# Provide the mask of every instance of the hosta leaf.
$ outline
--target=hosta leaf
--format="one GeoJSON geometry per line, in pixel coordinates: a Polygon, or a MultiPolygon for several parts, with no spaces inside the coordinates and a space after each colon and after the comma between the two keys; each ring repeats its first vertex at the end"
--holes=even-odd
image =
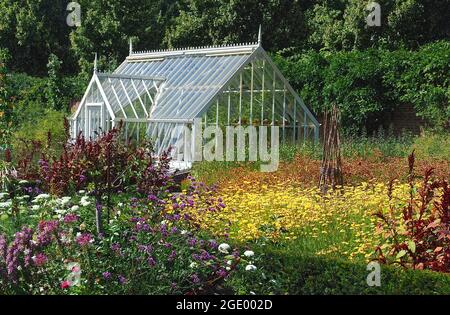
{"type": "Polygon", "coordinates": [[[412,251],[410,252],[415,253],[416,249],[416,245],[414,241],[409,241],[408,244],[408,248],[412,251]]]}
{"type": "Polygon", "coordinates": [[[406,254],[406,250],[403,250],[399,251],[399,252],[396,257],[398,259],[399,259],[405,255],[406,254]]]}

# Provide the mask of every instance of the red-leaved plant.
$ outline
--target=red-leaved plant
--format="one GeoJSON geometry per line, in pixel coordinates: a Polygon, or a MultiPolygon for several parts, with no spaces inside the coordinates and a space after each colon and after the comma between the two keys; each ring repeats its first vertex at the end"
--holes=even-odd
{"type": "MultiPolygon", "coordinates": [[[[381,210],[374,215],[380,219],[379,226],[386,236],[388,243],[388,250],[384,252],[381,246],[377,247],[378,260],[383,263],[395,263],[407,268],[420,269],[425,269],[442,272],[450,272],[450,187],[447,179],[433,179],[433,169],[429,168],[425,170],[421,185],[417,188],[414,171],[415,156],[413,151],[408,158],[409,166],[408,182],[410,187],[409,192],[409,198],[402,209],[400,221],[396,215],[396,210],[391,202],[389,212],[384,214],[381,210]]],[[[390,201],[392,201],[393,180],[389,183],[388,195],[390,201]]]]}

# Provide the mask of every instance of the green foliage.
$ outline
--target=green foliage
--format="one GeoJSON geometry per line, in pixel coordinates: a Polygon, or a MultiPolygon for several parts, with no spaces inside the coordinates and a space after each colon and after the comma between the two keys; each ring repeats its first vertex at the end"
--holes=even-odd
{"type": "Polygon", "coordinates": [[[8,58],[8,54],[6,50],[0,50],[0,149],[4,149],[4,146],[8,144],[9,142],[11,128],[13,121],[13,105],[11,101],[11,97],[10,88],[8,81],[8,71],[6,65],[8,58]]]}
{"type": "Polygon", "coordinates": [[[450,88],[449,90],[450,80],[448,74],[450,71],[450,42],[446,41],[441,41],[435,43],[423,46],[419,51],[413,53],[405,51],[390,52],[386,52],[383,58],[384,62],[381,66],[385,72],[383,79],[387,89],[394,98],[399,101],[413,104],[416,110],[418,115],[425,119],[431,126],[441,128],[450,128],[450,88]]]}
{"type": "Polygon", "coordinates": [[[274,294],[313,295],[334,294],[341,295],[353,294],[357,295],[366,294],[392,294],[396,295],[421,294],[447,294],[450,289],[450,275],[426,271],[405,270],[383,265],[381,269],[381,287],[367,285],[366,279],[370,272],[366,270],[367,264],[360,262],[352,262],[324,257],[310,256],[292,252],[287,252],[282,249],[271,247],[265,247],[263,259],[264,265],[261,269],[260,277],[257,281],[255,274],[241,273],[232,278],[230,284],[233,289],[243,294],[249,294],[250,290],[258,294],[274,294]]]}
{"type": "Polygon", "coordinates": [[[48,70],[48,78],[47,85],[46,94],[48,101],[48,105],[56,110],[60,110],[65,107],[63,103],[64,99],[62,98],[64,87],[62,86],[63,82],[61,74],[61,65],[62,63],[56,55],[50,54],[47,66],[48,70]]]}
{"type": "Polygon", "coordinates": [[[426,134],[416,138],[413,144],[416,156],[420,159],[437,159],[450,161],[450,133],[432,133],[426,132],[426,134]]]}
{"type": "Polygon", "coordinates": [[[47,109],[35,120],[21,124],[20,128],[13,133],[12,140],[12,146],[15,153],[25,153],[28,149],[27,142],[30,141],[38,143],[47,144],[48,138],[48,133],[50,132],[52,139],[50,145],[52,146],[51,151],[61,152],[62,146],[65,140],[64,120],[65,114],[62,112],[51,109],[47,109]]]}
{"type": "Polygon", "coordinates": [[[71,45],[71,50],[78,59],[81,71],[85,74],[91,74],[95,51],[99,54],[99,64],[102,69],[113,71],[128,53],[129,39],[133,39],[134,50],[142,50],[157,49],[161,47],[162,34],[166,26],[167,20],[173,13],[174,0],[166,1],[161,0],[155,1],[146,1],[138,4],[132,0],[109,1],[105,0],[79,0],[82,10],[82,21],[81,26],[75,29],[70,35],[71,45]]]}
{"type": "Polygon", "coordinates": [[[265,49],[276,50],[299,45],[304,42],[307,35],[304,30],[306,29],[305,12],[311,5],[311,1],[265,0],[227,0],[223,1],[211,0],[182,0],[179,5],[179,14],[175,16],[170,26],[165,33],[164,40],[167,45],[172,47],[195,46],[202,46],[206,44],[217,44],[247,42],[256,42],[259,24],[263,25],[263,41],[265,49]]]}
{"type": "Polygon", "coordinates": [[[342,123],[347,132],[352,129],[361,130],[365,127],[370,131],[375,131],[381,125],[388,127],[389,121],[385,119],[399,104],[408,103],[413,105],[418,115],[424,118],[432,128],[448,128],[450,121],[449,92],[449,77],[450,42],[442,41],[424,46],[420,50],[413,52],[405,50],[391,51],[372,49],[357,51],[329,53],[312,51],[286,58],[279,54],[274,57],[276,61],[293,86],[298,89],[304,100],[316,113],[320,113],[334,103],[338,104],[342,113],[342,123]]]}
{"type": "Polygon", "coordinates": [[[51,51],[61,56],[66,56],[65,61],[66,67],[65,71],[69,72],[73,72],[73,59],[69,52],[69,34],[71,30],[66,23],[66,17],[68,13],[66,10],[67,1],[63,0],[43,0],[39,1],[27,0],[0,0],[0,47],[8,48],[14,58],[11,66],[12,70],[37,75],[46,73],[46,64],[51,51]]]}

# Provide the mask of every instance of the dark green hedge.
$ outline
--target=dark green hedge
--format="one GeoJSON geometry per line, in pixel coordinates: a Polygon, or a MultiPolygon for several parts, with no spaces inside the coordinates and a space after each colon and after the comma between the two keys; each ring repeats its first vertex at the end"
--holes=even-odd
{"type": "Polygon", "coordinates": [[[330,294],[337,295],[410,295],[433,294],[450,294],[450,275],[428,271],[406,270],[384,265],[381,266],[381,287],[369,287],[365,281],[370,271],[366,271],[367,265],[363,263],[357,263],[323,257],[315,257],[295,255],[279,250],[268,250],[265,254],[263,266],[259,267],[264,276],[259,283],[251,278],[256,275],[243,274],[230,282],[238,293],[246,293],[252,291],[258,294],[279,294],[312,295],[330,294]]]}
{"type": "Polygon", "coordinates": [[[449,87],[450,59],[450,41],[440,41],[422,47],[416,51],[399,50],[395,51],[389,51],[378,49],[332,53],[326,52],[308,52],[289,57],[283,57],[280,53],[274,58],[291,83],[300,93],[306,103],[317,113],[322,112],[324,108],[335,102],[339,105],[342,111],[344,127],[359,129],[365,127],[374,129],[389,122],[385,121],[386,114],[396,109],[399,104],[408,103],[413,105],[418,115],[425,119],[431,127],[440,128],[448,128],[450,123],[449,87]]]}

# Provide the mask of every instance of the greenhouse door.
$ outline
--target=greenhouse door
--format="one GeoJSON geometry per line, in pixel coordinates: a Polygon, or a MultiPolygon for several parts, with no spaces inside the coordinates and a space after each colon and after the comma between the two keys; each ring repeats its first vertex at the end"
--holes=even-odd
{"type": "Polygon", "coordinates": [[[87,124],[86,128],[87,132],[87,137],[94,139],[98,137],[104,129],[104,103],[89,103],[85,105],[87,109],[86,112],[86,120],[87,124]]]}

